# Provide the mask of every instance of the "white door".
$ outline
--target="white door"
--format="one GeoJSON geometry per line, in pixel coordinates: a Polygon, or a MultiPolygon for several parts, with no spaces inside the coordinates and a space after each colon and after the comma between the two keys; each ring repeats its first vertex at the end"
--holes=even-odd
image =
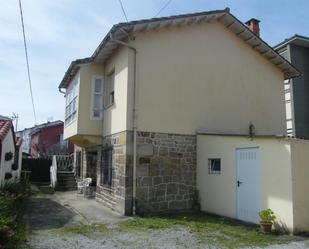
{"type": "Polygon", "coordinates": [[[259,152],[259,148],[242,148],[236,150],[236,158],[237,176],[236,180],[237,198],[237,218],[244,221],[255,223],[259,222],[258,212],[260,211],[260,171],[259,152]]]}

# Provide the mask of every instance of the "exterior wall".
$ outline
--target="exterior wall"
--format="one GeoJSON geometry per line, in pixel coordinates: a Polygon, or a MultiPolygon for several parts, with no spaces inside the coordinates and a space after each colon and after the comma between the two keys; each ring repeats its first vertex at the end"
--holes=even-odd
{"type": "Polygon", "coordinates": [[[309,156],[308,152],[309,150],[309,140],[301,140],[291,139],[292,165],[293,165],[292,170],[293,198],[293,203],[294,211],[293,209],[294,217],[294,226],[296,231],[309,231],[309,217],[308,213],[309,207],[309,198],[307,190],[309,189],[309,184],[308,180],[309,176],[309,166],[308,168],[309,156]]]}
{"type": "MultiPolygon", "coordinates": [[[[207,23],[196,25],[184,26],[176,28],[168,28],[164,30],[140,33],[131,44],[137,49],[137,73],[136,77],[137,91],[137,123],[138,129],[144,131],[186,134],[195,134],[196,130],[207,129],[207,130],[242,134],[247,133],[250,122],[255,125],[257,134],[285,134],[286,130],[284,122],[285,118],[283,86],[283,75],[281,71],[219,23],[207,23]]],[[[132,105],[132,100],[127,101],[132,105]]]]}
{"type": "Polygon", "coordinates": [[[113,157],[112,162],[113,162],[112,185],[108,186],[101,184],[101,171],[103,162],[102,161],[101,150],[98,156],[97,175],[97,187],[96,198],[99,202],[123,215],[127,215],[131,214],[132,202],[132,188],[133,184],[132,179],[132,137],[133,139],[132,132],[126,131],[110,135],[104,137],[103,142],[103,149],[107,146],[113,146],[113,157]]]}
{"type": "Polygon", "coordinates": [[[12,173],[12,165],[14,162],[14,154],[10,161],[5,161],[5,154],[9,152],[13,152],[11,153],[15,154],[15,145],[14,147],[15,142],[14,142],[12,130],[10,130],[2,142],[2,146],[0,168],[0,184],[4,183],[5,173],[9,172],[12,173]]]}
{"type": "Polygon", "coordinates": [[[140,213],[151,213],[191,209],[194,201],[196,186],[196,136],[192,135],[182,135],[161,133],[143,132],[138,132],[137,141],[137,212],[140,213]]]}
{"type": "Polygon", "coordinates": [[[102,131],[102,120],[91,120],[91,95],[92,75],[98,75],[103,77],[104,73],[104,66],[101,64],[97,64],[91,63],[93,64],[86,64],[81,66],[79,72],[80,70],[80,80],[78,106],[78,134],[83,135],[96,135],[100,136],[102,131]]]}
{"type": "Polygon", "coordinates": [[[267,138],[254,138],[254,139],[238,136],[198,135],[197,142],[197,187],[199,191],[202,210],[209,212],[234,218],[236,218],[236,148],[259,147],[260,151],[261,178],[260,191],[260,209],[271,208],[275,213],[278,219],[278,223],[282,228],[293,229],[293,208],[292,187],[291,150],[289,141],[285,139],[267,138]],[[221,174],[208,174],[208,158],[221,158],[221,174]]]}
{"type": "Polygon", "coordinates": [[[294,110],[295,130],[295,136],[299,138],[309,138],[309,108],[308,110],[309,102],[309,69],[308,71],[309,65],[309,47],[302,47],[290,44],[290,52],[291,62],[295,67],[299,69],[302,74],[301,76],[294,79],[292,79],[293,89],[294,110]]]}
{"type": "MultiPolygon", "coordinates": [[[[64,146],[62,139],[63,132],[64,128],[63,129],[63,124],[58,124],[48,127],[42,128],[36,133],[31,136],[31,144],[30,153],[32,157],[38,157],[40,153],[47,153],[47,155],[49,150],[53,150],[53,146],[64,146]]],[[[73,152],[73,148],[71,143],[68,143],[68,151],[69,153],[73,152]]]]}
{"type": "MultiPolygon", "coordinates": [[[[129,54],[127,47],[123,47],[118,50],[115,53],[105,64],[105,76],[109,75],[113,71],[115,72],[114,89],[114,104],[110,106],[107,106],[107,95],[105,95],[105,105],[103,127],[103,136],[109,135],[124,131],[128,129],[127,124],[127,116],[132,114],[127,113],[128,89],[128,62],[129,54]]],[[[107,90],[107,84],[105,84],[105,93],[107,90]]]]}
{"type": "Polygon", "coordinates": [[[30,148],[31,136],[29,134],[34,130],[31,128],[27,128],[29,129],[25,129],[21,131],[16,132],[16,136],[19,137],[21,137],[23,141],[22,146],[22,152],[29,154],[30,152],[30,148]]]}

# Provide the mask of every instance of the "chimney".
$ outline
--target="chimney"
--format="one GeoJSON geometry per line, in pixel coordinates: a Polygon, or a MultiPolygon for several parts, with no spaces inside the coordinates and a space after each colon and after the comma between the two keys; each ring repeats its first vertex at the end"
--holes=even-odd
{"type": "Polygon", "coordinates": [[[259,37],[260,36],[260,32],[259,23],[261,21],[254,18],[252,18],[246,22],[245,23],[250,30],[257,36],[259,37]]]}

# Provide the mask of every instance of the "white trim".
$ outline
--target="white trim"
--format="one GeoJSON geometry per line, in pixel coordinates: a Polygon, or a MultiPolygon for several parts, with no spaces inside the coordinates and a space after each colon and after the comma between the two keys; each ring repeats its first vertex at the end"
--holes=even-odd
{"type": "Polygon", "coordinates": [[[101,75],[92,75],[91,84],[91,93],[90,115],[90,119],[93,120],[102,120],[103,118],[103,113],[104,95],[104,77],[101,75]],[[95,91],[94,93],[95,87],[95,80],[97,79],[101,80],[101,93],[97,93],[97,94],[101,94],[102,100],[101,98],[100,109],[95,111],[100,111],[100,116],[98,117],[94,117],[93,113],[94,111],[94,97],[95,91]]]}

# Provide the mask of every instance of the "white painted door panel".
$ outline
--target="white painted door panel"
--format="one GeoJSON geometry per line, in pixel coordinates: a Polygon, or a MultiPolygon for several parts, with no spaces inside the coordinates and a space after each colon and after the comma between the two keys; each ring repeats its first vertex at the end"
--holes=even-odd
{"type": "Polygon", "coordinates": [[[258,223],[259,221],[258,213],[260,209],[260,169],[259,148],[242,148],[236,150],[236,160],[237,176],[236,180],[237,196],[237,218],[241,220],[254,223],[258,223]]]}

